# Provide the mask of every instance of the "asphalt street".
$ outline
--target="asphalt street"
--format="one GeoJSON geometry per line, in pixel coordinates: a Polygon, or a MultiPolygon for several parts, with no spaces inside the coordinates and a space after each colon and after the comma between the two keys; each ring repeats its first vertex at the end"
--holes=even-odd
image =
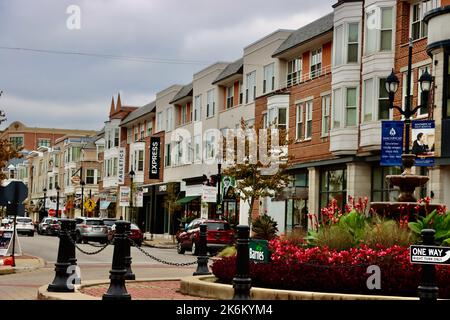
{"type": "MultiPolygon", "coordinates": [[[[41,286],[51,283],[54,277],[54,264],[57,258],[58,244],[59,239],[55,237],[35,235],[34,237],[19,236],[19,240],[24,254],[40,257],[46,261],[45,267],[36,270],[7,275],[0,275],[0,300],[31,300],[36,299],[37,293],[37,289],[41,286]]],[[[136,276],[137,280],[144,278],[163,278],[182,277],[191,275],[196,269],[196,265],[184,267],[179,267],[167,265],[152,260],[136,249],[137,248],[131,248],[132,262],[132,269],[136,276]]],[[[85,255],[77,250],[77,263],[80,268],[81,280],[108,280],[111,267],[113,251],[113,246],[108,246],[105,250],[98,254],[94,255],[85,255]]],[[[176,249],[163,249],[153,248],[142,246],[144,250],[159,258],[173,262],[185,262],[196,261],[196,258],[189,253],[182,255],[177,254],[176,249]]],[[[98,249],[87,244],[78,245],[83,249],[90,252],[94,251],[98,249]]]]}

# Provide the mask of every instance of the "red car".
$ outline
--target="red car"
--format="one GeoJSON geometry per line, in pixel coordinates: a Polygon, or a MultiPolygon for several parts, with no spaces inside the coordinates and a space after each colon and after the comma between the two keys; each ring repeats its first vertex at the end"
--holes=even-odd
{"type": "Polygon", "coordinates": [[[184,254],[186,250],[191,250],[193,255],[198,255],[198,245],[200,229],[200,224],[206,223],[207,227],[207,250],[212,253],[231,245],[234,243],[234,233],[231,229],[227,221],[217,220],[195,219],[189,224],[185,230],[177,234],[177,252],[180,254],[184,254]]]}
{"type": "MultiPolygon", "coordinates": [[[[143,234],[142,232],[136,224],[132,223],[130,228],[131,230],[130,238],[139,246],[141,246],[143,241],[143,234]]],[[[108,234],[108,239],[110,242],[114,238],[115,230],[116,225],[114,224],[111,228],[108,234]]]]}

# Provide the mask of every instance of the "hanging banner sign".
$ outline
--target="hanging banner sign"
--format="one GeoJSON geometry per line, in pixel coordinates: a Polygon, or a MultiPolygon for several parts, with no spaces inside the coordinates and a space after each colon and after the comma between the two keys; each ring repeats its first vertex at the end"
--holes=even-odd
{"type": "Polygon", "coordinates": [[[139,189],[136,193],[135,200],[135,207],[143,207],[143,196],[144,192],[140,190],[139,189]]]}
{"type": "Polygon", "coordinates": [[[402,166],[403,140],[404,125],[402,121],[382,121],[382,130],[381,153],[381,166],[402,166]]]}
{"type": "Polygon", "coordinates": [[[119,148],[118,165],[118,183],[119,185],[123,185],[125,181],[125,148],[119,148]]]}
{"type": "Polygon", "coordinates": [[[202,189],[202,198],[201,196],[202,202],[216,203],[217,201],[217,188],[215,187],[207,186],[203,186],[202,189]]]}
{"type": "Polygon", "coordinates": [[[412,141],[411,152],[417,156],[415,162],[415,166],[434,166],[435,162],[434,153],[435,147],[435,124],[434,120],[417,120],[412,122],[412,141]]]}
{"type": "Polygon", "coordinates": [[[152,179],[159,179],[160,175],[160,137],[151,137],[150,142],[150,167],[149,178],[152,179]]]}
{"type": "Polygon", "coordinates": [[[124,187],[120,187],[119,194],[119,206],[124,207],[128,207],[130,204],[130,187],[122,186],[124,187]]]}

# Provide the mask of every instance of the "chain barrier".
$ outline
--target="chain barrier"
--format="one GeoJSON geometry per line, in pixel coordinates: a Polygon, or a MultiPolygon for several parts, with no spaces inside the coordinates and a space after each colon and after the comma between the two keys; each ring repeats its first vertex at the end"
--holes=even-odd
{"type": "Polygon", "coordinates": [[[87,255],[94,255],[99,253],[106,249],[106,247],[108,247],[110,243],[108,241],[105,245],[99,246],[90,244],[90,245],[95,247],[99,247],[100,249],[97,250],[92,252],[87,251],[79,247],[78,245],[71,236],[67,237],[69,238],[71,242],[75,247],[77,249],[81,252],[87,255]]]}
{"type": "Polygon", "coordinates": [[[197,261],[192,262],[180,263],[173,262],[167,261],[164,260],[154,256],[143,249],[132,239],[130,238],[128,238],[132,244],[134,246],[142,253],[146,256],[156,261],[167,265],[178,266],[189,266],[197,264],[197,261]]]}

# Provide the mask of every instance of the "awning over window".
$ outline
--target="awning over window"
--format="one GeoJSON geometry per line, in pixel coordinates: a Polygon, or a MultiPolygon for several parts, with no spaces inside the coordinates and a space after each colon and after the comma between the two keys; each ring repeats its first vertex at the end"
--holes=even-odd
{"type": "Polygon", "coordinates": [[[109,201],[100,201],[100,209],[103,209],[104,210],[108,208],[111,202],[109,201]]]}
{"type": "Polygon", "coordinates": [[[185,204],[190,202],[195,199],[200,198],[200,195],[196,196],[188,196],[184,198],[177,200],[176,203],[181,204],[185,204]]]}

